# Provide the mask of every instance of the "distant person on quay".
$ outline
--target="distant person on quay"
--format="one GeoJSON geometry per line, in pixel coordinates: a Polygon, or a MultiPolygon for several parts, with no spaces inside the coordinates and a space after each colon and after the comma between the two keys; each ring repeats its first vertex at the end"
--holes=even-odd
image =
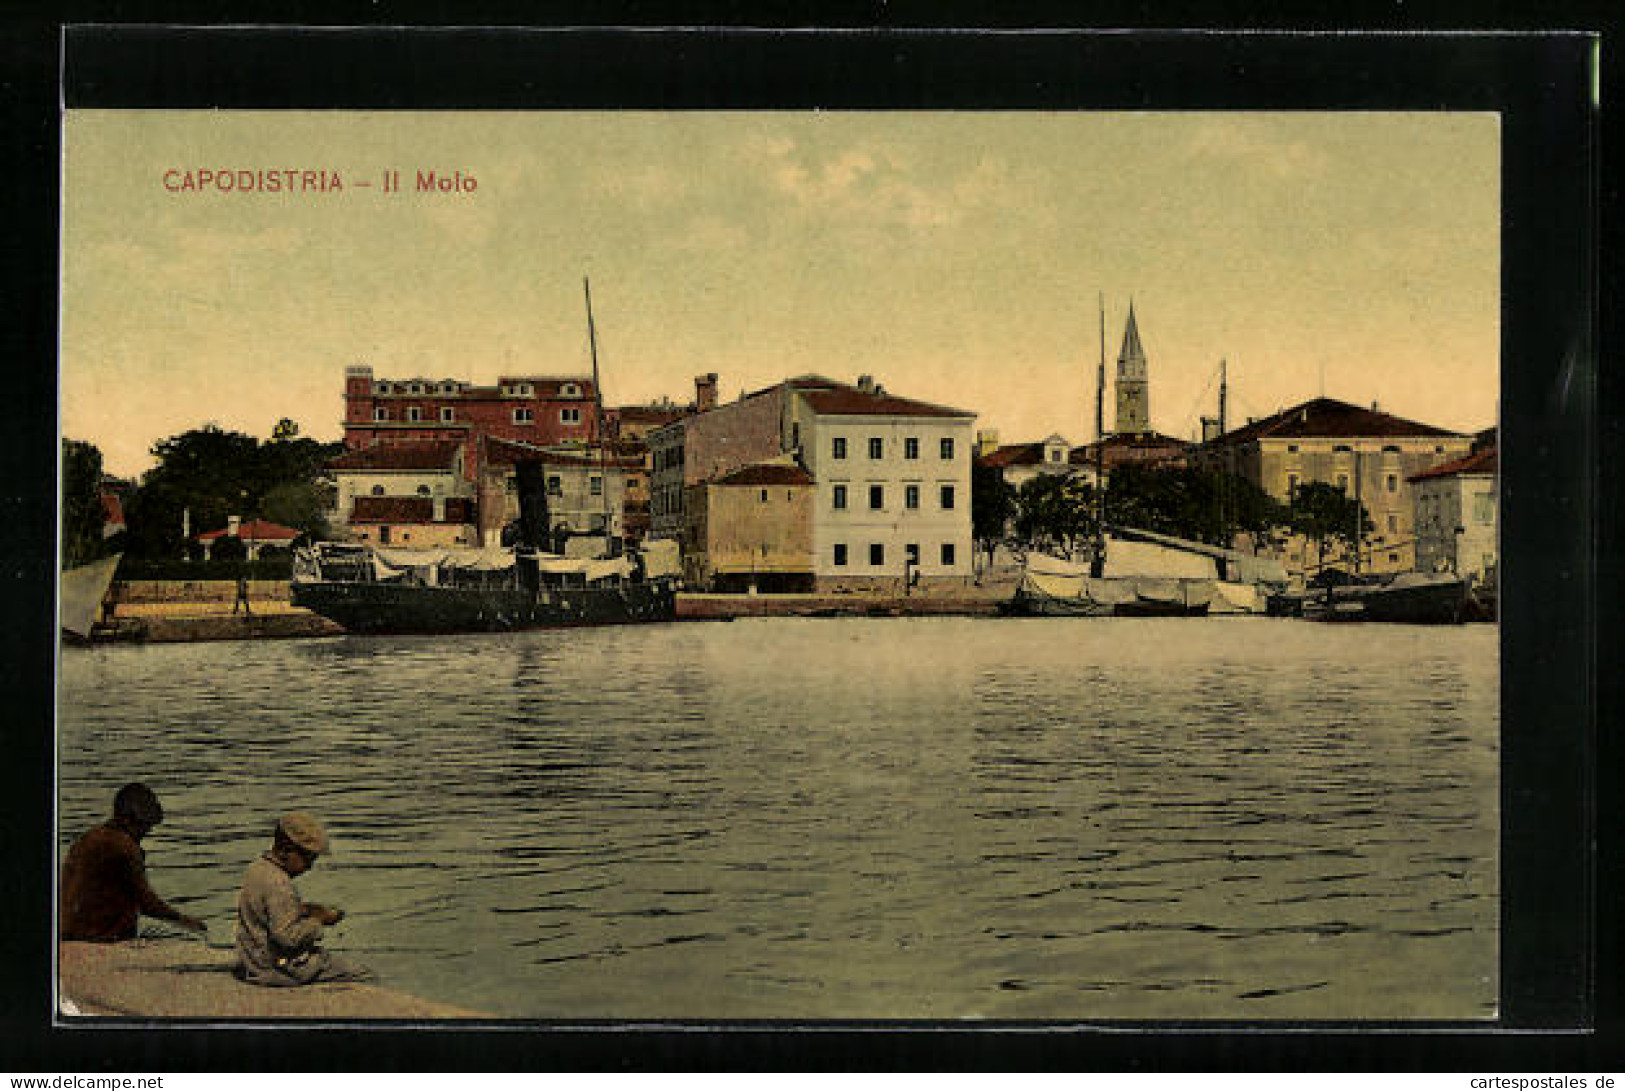
{"type": "Polygon", "coordinates": [[[245,617],[251,616],[251,610],[248,591],[248,581],[245,574],[239,574],[236,579],[236,598],[233,605],[232,614],[236,615],[240,608],[245,617]]]}
{"type": "Polygon", "coordinates": [[[236,933],[237,975],[251,984],[276,987],[297,986],[326,982],[375,980],[372,971],[323,950],[319,944],[325,926],[337,924],[344,916],[343,910],[301,900],[292,880],[310,869],[329,843],[320,823],[308,813],[294,812],[283,816],[276,825],[272,848],[248,868],[239,897],[236,933]]]}
{"type": "Polygon", "coordinates": [[[107,943],[136,938],[139,915],[172,922],[195,932],[206,932],[205,922],[174,909],[155,893],[146,878],[145,853],[139,844],[145,835],[162,822],[165,814],[154,792],[143,783],[129,783],[115,794],[112,819],[79,837],[69,849],[61,873],[59,932],[62,939],[107,943]]]}

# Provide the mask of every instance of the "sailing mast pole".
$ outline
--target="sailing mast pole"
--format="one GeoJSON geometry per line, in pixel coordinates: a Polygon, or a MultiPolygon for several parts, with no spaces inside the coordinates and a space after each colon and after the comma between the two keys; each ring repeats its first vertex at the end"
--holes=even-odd
{"type": "Polygon", "coordinates": [[[1104,525],[1105,503],[1105,479],[1103,466],[1104,450],[1104,389],[1106,373],[1105,368],[1105,332],[1104,299],[1102,291],[1099,295],[1099,360],[1097,374],[1097,382],[1095,424],[1096,435],[1095,456],[1096,481],[1095,485],[1096,527],[1094,555],[1091,561],[1091,573],[1097,577],[1103,574],[1105,535],[1104,525]]]}
{"type": "Polygon", "coordinates": [[[610,553],[611,530],[611,511],[605,449],[603,400],[600,382],[595,327],[592,310],[589,277],[583,276],[584,290],[593,374],[593,387],[595,406],[595,430],[598,446],[601,492],[603,502],[605,550],[606,555],[610,553]]]}

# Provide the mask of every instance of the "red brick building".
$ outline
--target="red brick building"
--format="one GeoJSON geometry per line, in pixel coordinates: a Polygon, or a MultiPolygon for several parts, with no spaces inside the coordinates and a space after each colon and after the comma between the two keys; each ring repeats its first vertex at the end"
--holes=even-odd
{"type": "Polygon", "coordinates": [[[350,449],[362,449],[378,444],[414,444],[432,441],[460,441],[482,435],[540,446],[574,443],[592,444],[597,441],[596,394],[591,378],[547,376],[502,376],[495,386],[478,386],[455,379],[377,379],[368,365],[346,367],[344,441],[350,449]]]}

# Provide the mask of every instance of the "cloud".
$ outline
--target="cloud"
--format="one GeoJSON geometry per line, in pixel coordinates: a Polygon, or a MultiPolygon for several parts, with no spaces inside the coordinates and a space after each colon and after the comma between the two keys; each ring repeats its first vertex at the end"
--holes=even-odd
{"type": "Polygon", "coordinates": [[[1268,130],[1266,122],[1225,118],[1209,121],[1199,126],[1189,142],[1188,151],[1193,158],[1244,163],[1263,168],[1267,173],[1281,179],[1300,178],[1321,173],[1327,166],[1325,155],[1301,141],[1280,138],[1268,130]]]}
{"type": "Polygon", "coordinates": [[[912,163],[900,150],[876,144],[860,144],[821,156],[801,148],[789,138],[757,136],[744,143],[742,154],[768,188],[808,215],[824,217],[857,229],[891,225],[921,231],[957,225],[973,212],[1007,197],[1010,181],[1008,168],[998,159],[983,159],[962,173],[923,181],[912,163]]]}

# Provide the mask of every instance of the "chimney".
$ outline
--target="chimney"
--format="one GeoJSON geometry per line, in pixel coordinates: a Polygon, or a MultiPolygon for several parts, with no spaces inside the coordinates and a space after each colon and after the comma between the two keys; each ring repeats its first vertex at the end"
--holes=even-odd
{"type": "Polygon", "coordinates": [[[1373,413],[1377,413],[1381,412],[1379,402],[1374,399],[1371,404],[1371,410],[1373,413]]]}
{"type": "Polygon", "coordinates": [[[234,537],[239,535],[241,520],[240,516],[236,515],[229,515],[227,521],[227,534],[234,537]]]}
{"type": "Polygon", "coordinates": [[[695,403],[697,412],[704,412],[716,407],[718,399],[718,373],[713,372],[695,377],[695,403]]]}
{"type": "Polygon", "coordinates": [[[874,381],[871,375],[863,374],[858,377],[857,382],[857,386],[860,391],[864,393],[873,393],[874,389],[874,381]]]}

